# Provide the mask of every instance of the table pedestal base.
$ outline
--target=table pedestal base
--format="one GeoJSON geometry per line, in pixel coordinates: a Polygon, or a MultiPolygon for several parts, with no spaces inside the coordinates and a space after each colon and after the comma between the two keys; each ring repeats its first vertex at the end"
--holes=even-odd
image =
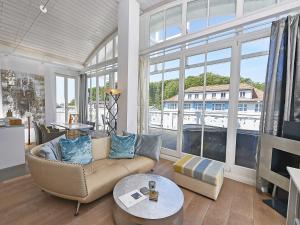
{"type": "Polygon", "coordinates": [[[116,225],[182,225],[183,223],[183,208],[178,212],[172,216],[166,218],[160,219],[144,219],[133,216],[127,213],[116,204],[115,205],[113,211],[113,217],[116,225]]]}

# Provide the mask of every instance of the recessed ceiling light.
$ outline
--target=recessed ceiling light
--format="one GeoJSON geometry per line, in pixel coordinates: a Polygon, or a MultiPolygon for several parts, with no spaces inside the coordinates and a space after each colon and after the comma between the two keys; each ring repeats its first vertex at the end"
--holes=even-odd
{"type": "Polygon", "coordinates": [[[47,9],[46,6],[41,4],[40,6],[40,10],[45,14],[47,13],[47,9]]]}

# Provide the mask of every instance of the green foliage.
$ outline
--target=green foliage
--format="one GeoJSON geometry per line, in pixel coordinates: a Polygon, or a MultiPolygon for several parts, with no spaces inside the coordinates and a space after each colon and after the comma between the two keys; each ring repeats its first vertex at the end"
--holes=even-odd
{"type": "Polygon", "coordinates": [[[69,106],[75,106],[75,99],[73,99],[69,102],[69,106]]]}
{"type": "MultiPolygon", "coordinates": [[[[96,100],[96,87],[92,87],[94,88],[89,88],[88,91],[89,95],[87,96],[90,96],[90,101],[95,102],[96,100]]],[[[105,97],[105,91],[106,87],[99,87],[99,99],[100,101],[104,101],[105,97]]]]}
{"type": "MultiPolygon", "coordinates": [[[[158,109],[161,109],[162,98],[161,94],[162,90],[162,80],[157,82],[151,82],[149,85],[149,103],[150,107],[154,107],[158,109]]],[[[168,99],[178,94],[179,90],[179,79],[174,79],[170,80],[166,80],[163,85],[164,89],[164,93],[163,100],[168,99]]],[[[227,77],[212,73],[206,73],[206,86],[215,85],[230,84],[230,77],[227,77]]],[[[190,76],[185,79],[185,89],[192,87],[200,86],[204,86],[204,74],[199,74],[201,75],[190,76]]],[[[248,78],[241,77],[241,83],[246,83],[260,90],[264,90],[264,83],[255,82],[248,78]]]]}

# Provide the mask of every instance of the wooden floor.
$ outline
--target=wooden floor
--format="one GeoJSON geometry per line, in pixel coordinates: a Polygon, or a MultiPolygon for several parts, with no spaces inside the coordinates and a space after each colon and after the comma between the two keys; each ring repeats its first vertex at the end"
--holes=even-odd
{"type": "MultiPolygon", "coordinates": [[[[0,225],[77,225],[81,224],[86,225],[114,225],[112,214],[113,199],[111,194],[108,195],[92,203],[82,205],[79,217],[74,217],[75,202],[66,200],[52,196],[39,190],[35,185],[30,175],[7,181],[0,182],[0,225]]],[[[213,201],[187,190],[183,189],[185,199],[184,208],[184,225],[281,225],[285,224],[285,219],[269,207],[262,203],[262,199],[267,198],[266,196],[256,193],[255,188],[244,184],[227,179],[225,179],[223,187],[217,201],[213,201]]],[[[165,160],[161,160],[154,170],[155,173],[172,179],[172,162],[165,160]]]]}

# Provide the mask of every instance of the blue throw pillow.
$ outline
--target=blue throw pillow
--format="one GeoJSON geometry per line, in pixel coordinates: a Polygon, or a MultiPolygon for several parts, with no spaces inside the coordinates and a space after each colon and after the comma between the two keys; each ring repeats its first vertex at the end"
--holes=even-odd
{"type": "Polygon", "coordinates": [[[132,158],[134,157],[134,148],[136,140],[136,135],[132,134],[132,135],[125,136],[121,136],[113,135],[111,137],[112,142],[111,143],[111,150],[109,154],[109,158],[112,159],[132,158]]]}
{"type": "Polygon", "coordinates": [[[68,139],[60,139],[59,142],[61,149],[62,157],[62,161],[68,162],[72,163],[87,164],[91,163],[93,159],[92,156],[92,145],[91,138],[88,136],[82,136],[74,140],[68,139]]]}

